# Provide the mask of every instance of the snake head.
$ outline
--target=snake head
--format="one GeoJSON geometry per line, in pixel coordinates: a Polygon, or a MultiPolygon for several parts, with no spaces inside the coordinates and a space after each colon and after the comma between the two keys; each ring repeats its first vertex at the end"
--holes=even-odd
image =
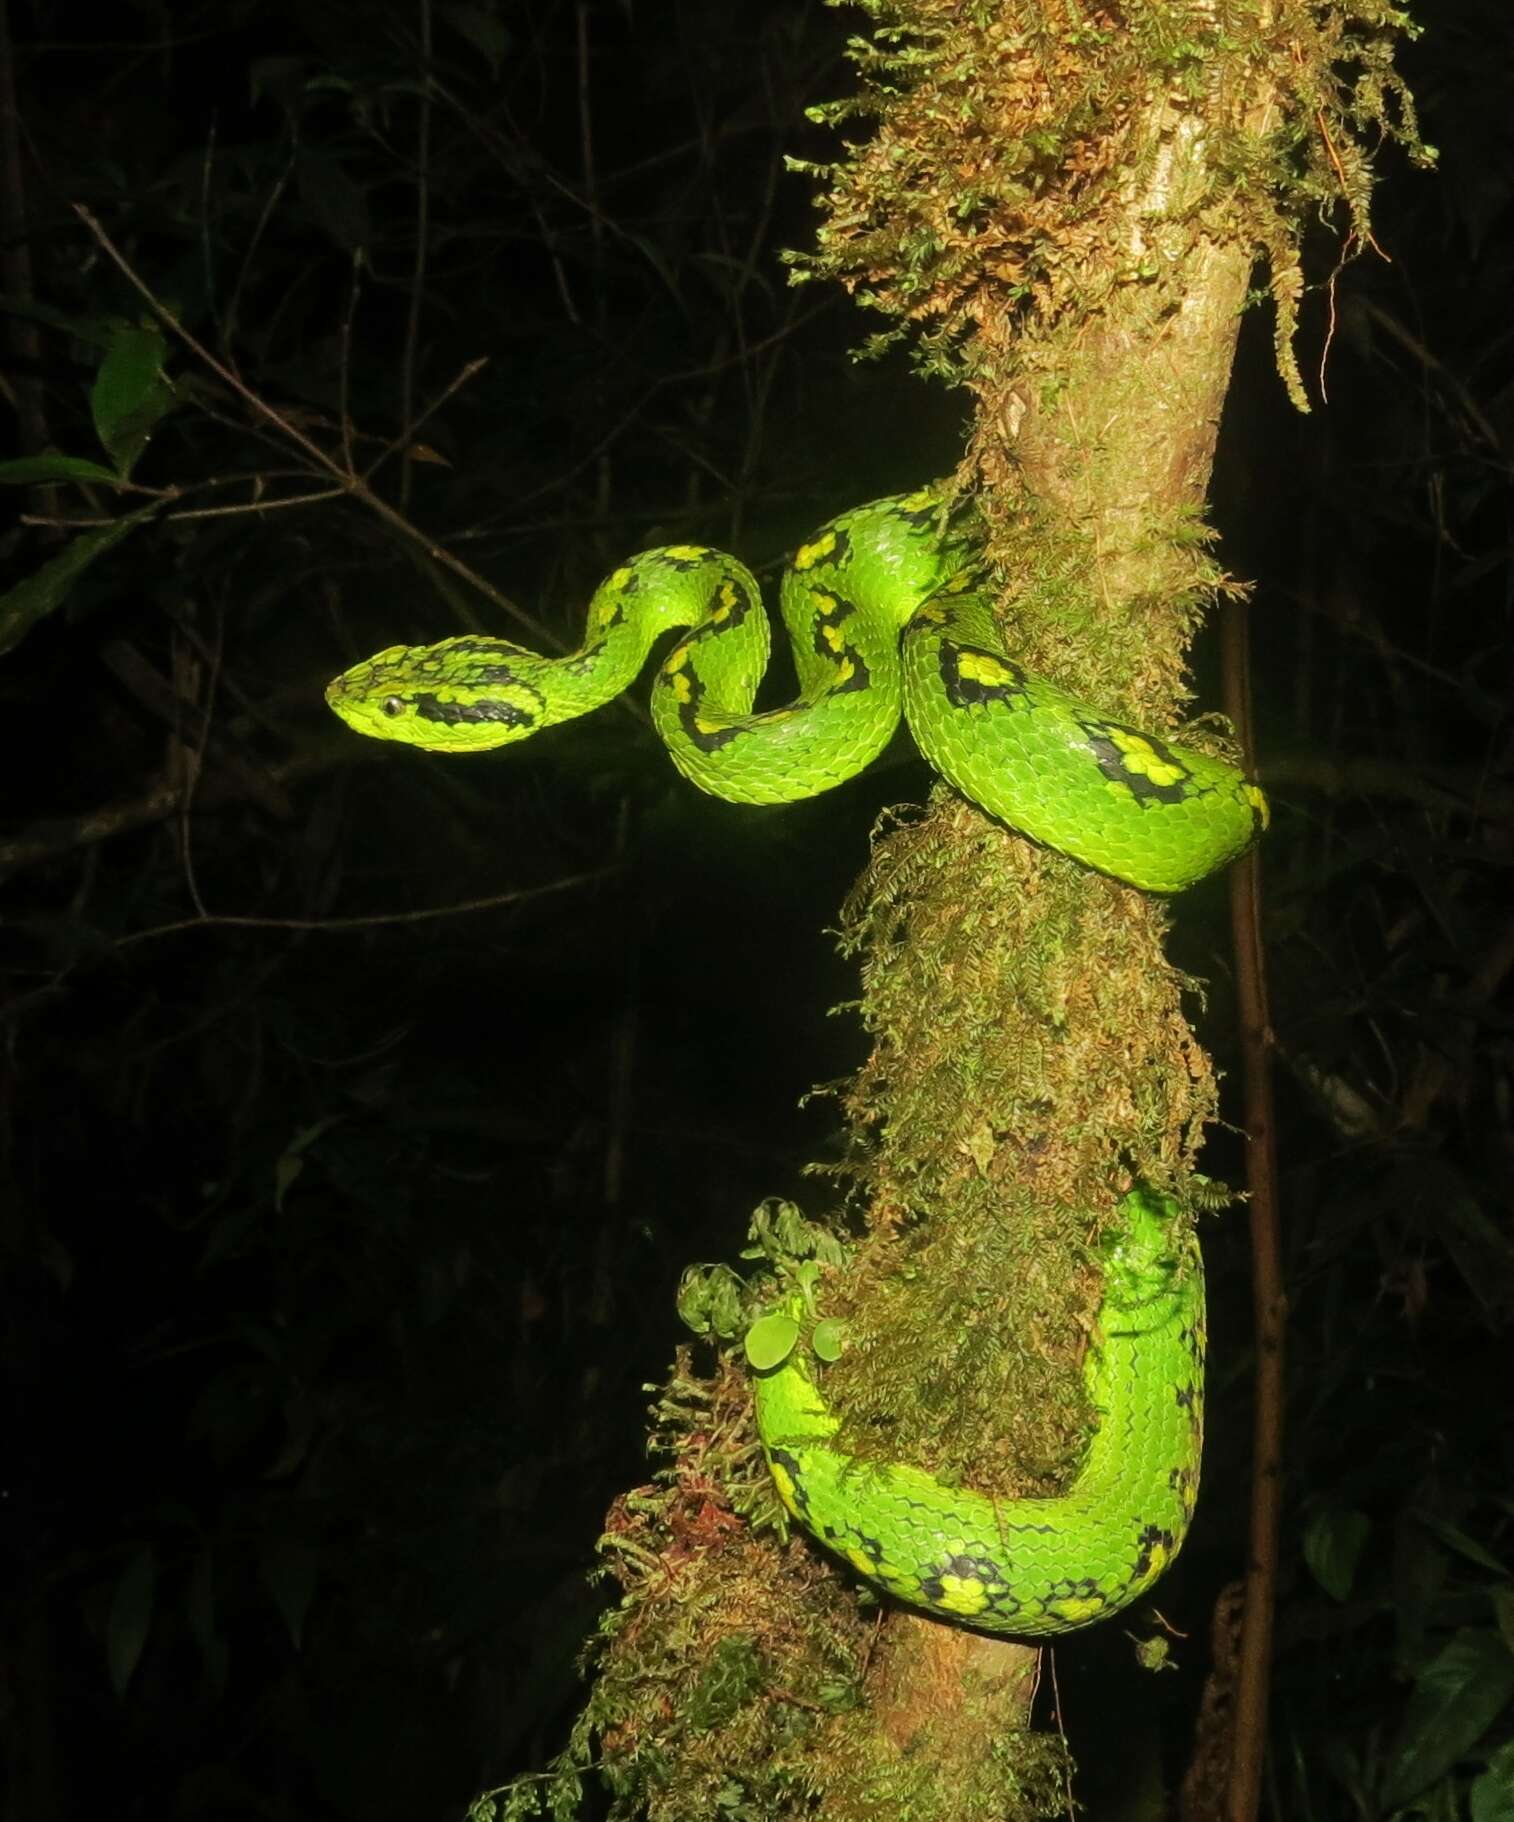
{"type": "Polygon", "coordinates": [[[518,650],[502,641],[465,636],[422,647],[391,647],[348,669],[327,685],[326,703],[353,730],[368,737],[395,741],[432,751],[461,752],[491,749],[525,737],[545,723],[542,693],[517,673],[518,650]]]}

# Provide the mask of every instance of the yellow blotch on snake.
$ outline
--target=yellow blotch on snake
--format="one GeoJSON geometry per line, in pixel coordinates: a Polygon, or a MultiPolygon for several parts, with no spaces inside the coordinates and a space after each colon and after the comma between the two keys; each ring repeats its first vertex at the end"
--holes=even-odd
{"type": "Polygon", "coordinates": [[[1022,675],[1019,668],[985,653],[974,651],[964,651],[958,656],[957,667],[961,676],[988,688],[1013,687],[1021,681],[1022,675]]]}
{"type": "Polygon", "coordinates": [[[1145,737],[1119,728],[1109,727],[1107,736],[1121,752],[1126,769],[1136,775],[1145,777],[1155,784],[1165,786],[1179,784],[1185,775],[1185,768],[1162,756],[1145,737]]]}

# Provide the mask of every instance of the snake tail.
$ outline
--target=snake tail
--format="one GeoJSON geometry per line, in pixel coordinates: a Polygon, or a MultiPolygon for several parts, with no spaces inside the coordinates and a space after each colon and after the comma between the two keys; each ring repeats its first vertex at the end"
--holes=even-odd
{"type": "Polygon", "coordinates": [[[1104,1295],[1084,1366],[1086,1389],[1099,1420],[1076,1480],[1059,1497],[1000,1500],[942,1482],[914,1465],[863,1462],[834,1447],[839,1420],[826,1401],[811,1360],[802,1348],[756,1379],[757,1422],[766,1459],[783,1504],[800,1525],[864,1576],[908,1606],[991,1633],[1034,1638],[1074,1631],[1121,1610],[1149,1589],[1179,1552],[1197,1496],[1203,1425],[1204,1286],[1197,1241],[1171,1200],[1139,1188],[1124,1197],[1104,1257],[1104,1295]]]}

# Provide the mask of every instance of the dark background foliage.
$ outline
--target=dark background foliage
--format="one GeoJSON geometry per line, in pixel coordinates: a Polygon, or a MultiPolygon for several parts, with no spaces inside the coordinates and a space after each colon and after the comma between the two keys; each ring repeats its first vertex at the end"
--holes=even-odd
{"type": "MultiPolygon", "coordinates": [[[[860,1059],[856,1024],[826,1014],[854,990],[826,935],[882,807],[924,795],[926,772],[902,751],[830,798],[760,814],[702,800],[678,780],[633,706],[470,764],[359,743],[324,713],[324,680],[380,644],[520,624],[428,559],[428,540],[460,557],[566,644],[598,577],[639,545],[698,536],[770,565],[828,513],[951,467],[967,401],[847,354],[866,326],[842,299],[785,285],[777,251],[809,239],[809,189],[781,161],[832,150],[802,109],[846,89],[845,19],[811,4],[214,4],[167,0],[108,12],[11,6],[20,130],[7,176],[7,391],[20,454],[51,447],[99,463],[101,358],[152,315],[70,205],[83,202],[142,280],[243,383],[422,531],[417,542],[358,498],[332,497],[329,474],[189,351],[169,346],[170,398],[132,478],[181,493],[65,590],[26,592],[77,529],[148,501],[96,483],[16,489],[0,628],[37,612],[3,666],[4,1082],[7,1668],[0,1700],[11,1816],[439,1818],[558,1743],[597,1598],[584,1579],[608,1499],[645,1476],[642,1393],[678,1339],[671,1294],[685,1262],[733,1256],[761,1196],[822,1197],[799,1168],[835,1143],[829,1104],[797,1097],[860,1059]]],[[[1514,1280],[1511,1228],[1509,563],[1514,32],[1499,0],[1455,0],[1406,59],[1440,174],[1386,163],[1372,251],[1337,275],[1329,236],[1313,248],[1303,365],[1324,370],[1329,407],[1293,416],[1272,372],[1264,311],[1247,320],[1215,481],[1225,560],[1258,583],[1251,619],[1262,768],[1278,813],[1264,865],[1281,1081],[1292,1325],[1289,1496],[1270,1802],[1283,1816],[1514,1815],[1510,1450],[1503,1366],[1514,1280]]],[[[1095,1815],[1130,1815],[1188,1751],[1215,1595],[1242,1564],[1248,1440],[1246,1246],[1239,1212],[1211,1223],[1213,1439],[1194,1542],[1161,1596],[1182,1674],[1146,1677],[1117,1625],[1057,1649],[1062,1702],[1095,1815]]],[[[1174,953],[1210,986],[1201,1025],[1223,1064],[1232,1054],[1222,889],[1208,886],[1175,908],[1174,953]]],[[[1233,1140],[1218,1133],[1212,1174],[1238,1176],[1233,1140]]],[[[1202,703],[1216,699],[1209,649],[1196,654],[1202,703]]]]}

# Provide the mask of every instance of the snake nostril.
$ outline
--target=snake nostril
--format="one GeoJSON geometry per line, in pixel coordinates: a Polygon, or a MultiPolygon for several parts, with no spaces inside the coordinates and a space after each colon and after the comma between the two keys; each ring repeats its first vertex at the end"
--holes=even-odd
{"type": "Polygon", "coordinates": [[[396,718],[403,714],[405,705],[402,698],[394,694],[384,699],[382,705],[382,711],[386,717],[396,718]]]}

